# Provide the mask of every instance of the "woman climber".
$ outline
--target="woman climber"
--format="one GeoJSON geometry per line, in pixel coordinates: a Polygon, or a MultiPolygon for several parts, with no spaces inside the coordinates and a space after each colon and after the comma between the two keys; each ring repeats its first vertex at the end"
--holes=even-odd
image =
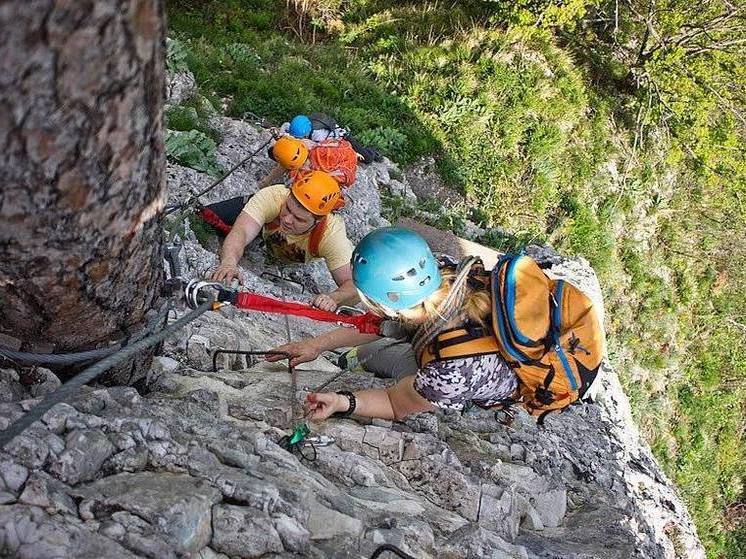
{"type": "MultiPolygon", "coordinates": [[[[399,382],[387,389],[312,393],[307,396],[306,405],[310,419],[325,419],[333,414],[398,419],[414,413],[444,409],[461,410],[469,401],[484,407],[493,406],[515,395],[518,385],[517,376],[496,352],[444,360],[434,360],[422,365],[423,357],[438,334],[456,327],[483,327],[489,321],[491,305],[488,285],[475,281],[474,274],[481,267],[477,259],[467,258],[457,266],[437,262],[425,241],[416,233],[408,229],[389,227],[373,231],[360,241],[352,254],[352,279],[363,301],[373,312],[396,322],[398,339],[360,333],[353,329],[341,328],[313,338],[280,346],[275,350],[290,353],[292,366],[314,360],[323,351],[346,347],[356,348],[346,354],[349,367],[354,355],[360,365],[380,376],[395,378],[399,382]]],[[[281,356],[269,356],[268,361],[280,360],[281,356]]]]}
{"type": "Polygon", "coordinates": [[[269,252],[278,262],[306,262],[314,258],[323,258],[338,288],[330,293],[317,295],[311,303],[322,310],[334,311],[340,303],[354,304],[358,299],[352,279],[350,262],[352,246],[347,236],[344,221],[340,215],[330,213],[342,205],[342,194],[338,182],[328,174],[320,171],[314,171],[297,178],[289,189],[280,184],[260,190],[247,199],[230,200],[218,204],[231,204],[237,208],[203,208],[202,218],[210,223],[213,217],[217,227],[222,224],[229,232],[222,245],[219,267],[212,273],[212,280],[227,282],[239,277],[238,264],[246,246],[261,232],[269,252]],[[223,218],[227,212],[238,216],[226,227],[223,218]]]}

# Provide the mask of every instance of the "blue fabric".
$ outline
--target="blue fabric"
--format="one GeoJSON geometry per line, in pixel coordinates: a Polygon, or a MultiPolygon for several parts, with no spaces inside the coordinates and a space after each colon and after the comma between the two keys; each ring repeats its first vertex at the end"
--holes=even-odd
{"type": "Polygon", "coordinates": [[[500,339],[504,342],[503,345],[504,349],[519,363],[525,363],[530,360],[519,350],[512,343],[509,335],[505,328],[506,324],[503,314],[499,295],[497,292],[493,292],[494,309],[497,314],[497,318],[496,322],[500,333],[500,339]]]}
{"type": "Polygon", "coordinates": [[[437,262],[425,240],[417,233],[406,228],[386,227],[372,231],[361,240],[353,252],[352,261],[353,283],[362,294],[373,301],[395,311],[411,308],[422,302],[435,292],[441,286],[441,277],[437,262]]]}

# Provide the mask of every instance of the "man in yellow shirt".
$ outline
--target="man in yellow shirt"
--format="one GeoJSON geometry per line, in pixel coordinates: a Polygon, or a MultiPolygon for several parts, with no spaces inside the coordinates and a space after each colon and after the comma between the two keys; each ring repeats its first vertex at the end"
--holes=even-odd
{"type": "Polygon", "coordinates": [[[317,295],[311,303],[322,310],[334,311],[339,304],[351,304],[359,300],[352,280],[350,261],[353,247],[347,236],[344,221],[340,216],[330,213],[341,205],[342,196],[338,181],[323,171],[312,171],[302,175],[293,183],[290,189],[280,184],[261,189],[250,198],[233,225],[222,246],[220,264],[212,275],[213,280],[226,282],[239,277],[237,265],[246,247],[261,231],[269,252],[278,260],[288,262],[307,262],[315,258],[323,258],[338,288],[330,293],[317,295]]]}

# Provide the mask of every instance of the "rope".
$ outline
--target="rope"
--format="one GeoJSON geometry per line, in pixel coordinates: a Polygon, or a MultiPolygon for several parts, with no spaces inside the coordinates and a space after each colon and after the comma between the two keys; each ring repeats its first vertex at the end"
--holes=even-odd
{"type": "Polygon", "coordinates": [[[389,544],[383,544],[376,549],[372,555],[370,559],[377,559],[383,552],[388,551],[395,554],[403,559],[415,559],[414,557],[401,550],[401,549],[393,545],[389,544]]]}
{"type": "Polygon", "coordinates": [[[90,382],[111,368],[123,362],[143,350],[159,343],[164,340],[171,334],[212,308],[213,300],[204,303],[159,332],[123,348],[115,354],[109,356],[81,372],[55,391],[47,395],[42,401],[0,433],[0,449],[4,449],[7,444],[37,421],[41,419],[44,414],[55,405],[68,399],[83,385],[90,382]]]}
{"type": "Polygon", "coordinates": [[[274,138],[270,137],[258,148],[235,165],[220,178],[198,193],[193,195],[184,202],[168,209],[164,212],[163,217],[167,216],[174,212],[185,209],[193,203],[201,196],[205,194],[220,184],[229,176],[240,167],[242,166],[266,147],[274,138]]]}
{"type": "Polygon", "coordinates": [[[167,305],[153,320],[149,326],[134,336],[118,341],[113,345],[109,347],[70,353],[56,354],[50,354],[16,351],[0,347],[0,357],[4,357],[19,364],[23,363],[33,365],[51,365],[55,366],[70,365],[101,359],[118,351],[132,341],[136,341],[151,333],[154,329],[166,316],[171,309],[171,305],[167,305]]]}

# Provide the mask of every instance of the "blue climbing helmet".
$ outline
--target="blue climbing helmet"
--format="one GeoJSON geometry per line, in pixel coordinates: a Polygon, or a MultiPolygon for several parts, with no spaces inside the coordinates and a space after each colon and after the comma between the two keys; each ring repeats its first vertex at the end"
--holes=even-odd
{"type": "Polygon", "coordinates": [[[414,307],[425,300],[441,286],[441,277],[437,262],[425,240],[417,233],[408,229],[396,227],[386,227],[372,231],[359,242],[352,254],[352,272],[354,285],[365,297],[387,308],[397,311],[414,307]]]}
{"type": "Polygon", "coordinates": [[[297,115],[290,121],[288,130],[289,134],[297,138],[302,139],[307,138],[311,133],[313,127],[309,118],[304,115],[297,115]]]}

